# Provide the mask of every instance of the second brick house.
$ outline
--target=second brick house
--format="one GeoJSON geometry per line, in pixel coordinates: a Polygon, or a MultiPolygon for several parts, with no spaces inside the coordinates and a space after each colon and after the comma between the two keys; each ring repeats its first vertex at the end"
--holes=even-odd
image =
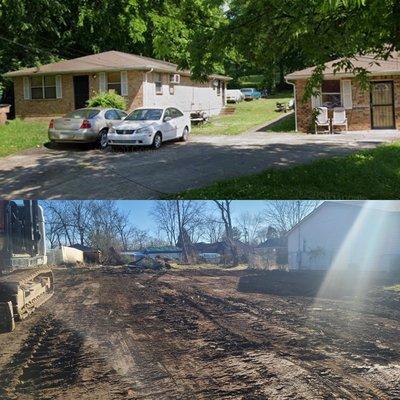
{"type": "Polygon", "coordinates": [[[335,66],[340,60],[331,61],[325,64],[324,79],[318,95],[307,101],[303,99],[304,91],[308,80],[314,71],[313,67],[291,73],[285,77],[288,82],[294,84],[296,105],[296,127],[298,131],[307,132],[313,131],[312,112],[315,107],[325,106],[329,109],[336,107],[345,107],[350,130],[391,129],[396,129],[400,127],[400,58],[396,52],[387,60],[378,60],[372,56],[360,56],[352,59],[353,67],[362,68],[368,71],[369,87],[364,90],[353,73],[341,70],[335,72],[335,66]]]}
{"type": "Polygon", "coordinates": [[[189,71],[180,71],[176,64],[136,55],[115,51],[100,53],[40,66],[6,73],[6,77],[13,79],[14,85],[15,113],[17,117],[30,118],[51,117],[65,114],[75,109],[85,107],[88,99],[101,92],[114,91],[126,98],[127,110],[131,110],[138,107],[152,107],[175,106],[188,113],[192,111],[204,111],[211,115],[217,115],[225,105],[225,93],[226,83],[230,78],[219,75],[212,75],[204,82],[199,82],[192,79],[189,71]]]}

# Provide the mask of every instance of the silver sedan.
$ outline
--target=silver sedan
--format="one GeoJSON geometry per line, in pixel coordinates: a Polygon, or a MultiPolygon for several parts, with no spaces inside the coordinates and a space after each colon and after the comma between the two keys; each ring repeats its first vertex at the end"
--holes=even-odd
{"type": "Polygon", "coordinates": [[[73,111],[61,118],[52,119],[49,124],[48,135],[50,142],[59,143],[97,143],[101,149],[107,147],[107,134],[110,126],[121,122],[128,114],[123,111],[112,108],[85,108],[73,111]]]}

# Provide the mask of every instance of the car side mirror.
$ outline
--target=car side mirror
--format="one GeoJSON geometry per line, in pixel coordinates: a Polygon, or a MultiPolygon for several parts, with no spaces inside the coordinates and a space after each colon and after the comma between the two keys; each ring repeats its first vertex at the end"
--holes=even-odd
{"type": "Polygon", "coordinates": [[[168,116],[164,118],[164,122],[168,122],[172,120],[172,118],[168,116]]]}

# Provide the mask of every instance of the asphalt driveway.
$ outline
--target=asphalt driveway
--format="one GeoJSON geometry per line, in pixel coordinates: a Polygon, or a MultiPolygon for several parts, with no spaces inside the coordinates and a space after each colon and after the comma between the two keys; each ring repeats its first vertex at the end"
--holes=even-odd
{"type": "Polygon", "coordinates": [[[102,152],[98,150],[87,150],[74,146],[52,149],[44,147],[25,151],[19,154],[0,159],[0,179],[1,197],[6,198],[67,199],[154,199],[189,189],[201,187],[223,179],[260,172],[270,167],[285,167],[301,163],[306,163],[321,157],[347,154],[361,149],[375,147],[380,144],[400,139],[400,131],[385,131],[355,132],[338,135],[317,135],[270,133],[259,131],[235,136],[200,136],[192,137],[190,143],[169,143],[157,151],[140,149],[127,152],[102,152]]]}

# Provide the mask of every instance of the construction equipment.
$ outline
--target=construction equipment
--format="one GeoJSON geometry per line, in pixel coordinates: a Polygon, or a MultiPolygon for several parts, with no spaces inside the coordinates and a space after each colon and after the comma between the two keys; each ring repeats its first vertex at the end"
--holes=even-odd
{"type": "Polygon", "coordinates": [[[50,298],[54,291],[54,280],[52,270],[47,267],[45,228],[43,210],[36,201],[0,201],[0,332],[11,332],[15,327],[15,322],[23,319],[30,315],[34,310],[50,298]]]}

